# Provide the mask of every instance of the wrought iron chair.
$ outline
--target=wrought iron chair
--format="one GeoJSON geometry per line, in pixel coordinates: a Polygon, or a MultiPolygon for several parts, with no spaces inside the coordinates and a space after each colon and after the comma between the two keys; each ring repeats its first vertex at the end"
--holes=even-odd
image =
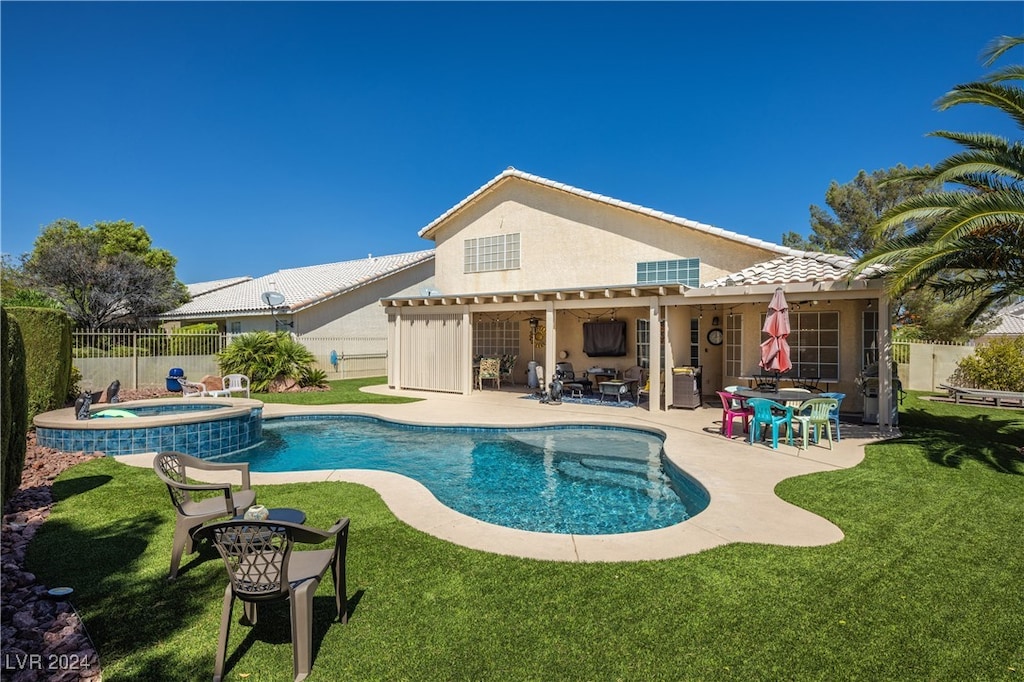
{"type": "Polygon", "coordinates": [[[199,531],[197,537],[209,538],[226,564],[229,581],[224,593],[220,630],[213,678],[216,682],[223,679],[226,653],[234,599],[242,601],[246,621],[253,626],[257,621],[259,604],[287,599],[290,603],[291,634],[293,649],[293,673],[296,682],[306,679],[311,670],[312,656],[313,599],[322,578],[329,568],[334,582],[337,617],[342,623],[347,623],[346,559],[349,519],[341,518],[327,531],[303,525],[277,521],[260,521],[237,519],[210,524],[199,531]],[[293,552],[294,542],[318,544],[335,538],[334,548],[293,552]]]}
{"type": "Polygon", "coordinates": [[[723,412],[721,433],[732,439],[734,420],[738,417],[742,419],[744,433],[749,432],[749,421],[753,414],[753,409],[744,404],[746,399],[741,396],[735,395],[727,391],[716,391],[722,400],[723,412]]]}
{"type": "Polygon", "coordinates": [[[166,451],[160,453],[154,458],[153,467],[157,475],[166,485],[177,514],[170,567],[169,579],[176,579],[182,554],[194,552],[193,531],[205,522],[240,514],[255,503],[256,493],[250,488],[249,463],[213,463],[178,452],[166,451]],[[241,490],[235,491],[230,483],[197,483],[188,476],[188,469],[210,472],[236,472],[240,474],[241,490]]]}
{"type": "Polygon", "coordinates": [[[833,398],[816,398],[805,401],[794,413],[792,417],[793,422],[799,423],[803,440],[803,449],[808,449],[808,433],[812,426],[814,430],[814,442],[819,443],[821,434],[820,430],[822,426],[826,427],[829,449],[832,450],[832,433],[830,412],[834,409],[838,410],[838,402],[833,398]]]}
{"type": "Polygon", "coordinates": [[[792,424],[793,407],[780,404],[773,401],[761,398],[748,398],[747,403],[753,410],[749,432],[749,442],[752,446],[754,439],[754,435],[758,430],[758,426],[763,426],[766,430],[770,427],[772,435],[772,448],[777,450],[780,427],[785,426],[788,433],[788,444],[793,445],[792,424]]]}
{"type": "Polygon", "coordinates": [[[514,375],[514,370],[517,360],[517,355],[512,354],[501,355],[501,367],[500,372],[503,379],[515,386],[514,375]]]}

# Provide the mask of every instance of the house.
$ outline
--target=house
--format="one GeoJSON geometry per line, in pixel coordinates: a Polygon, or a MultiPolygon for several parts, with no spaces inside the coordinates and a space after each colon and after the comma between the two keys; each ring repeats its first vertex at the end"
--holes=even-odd
{"type": "Polygon", "coordinates": [[[976,340],[976,343],[985,343],[997,338],[1012,338],[1024,335],[1024,299],[1005,306],[995,313],[996,325],[976,340]]]}
{"type": "MultiPolygon", "coordinates": [[[[516,354],[514,375],[518,383],[527,379],[531,362],[550,368],[563,359],[579,370],[597,366],[621,370],[637,364],[650,370],[650,409],[669,409],[673,403],[673,368],[700,366],[704,394],[730,384],[744,384],[758,366],[764,316],[775,289],[781,287],[789,300],[794,375],[818,378],[823,387],[848,394],[843,409],[856,409],[860,400],[858,379],[865,367],[882,359],[881,367],[889,368],[889,341],[889,303],[880,281],[850,276],[851,258],[795,250],[508,168],[418,232],[435,243],[435,290],[425,295],[389,297],[381,301],[387,310],[389,335],[388,381],[392,387],[471,394],[474,356],[516,354]],[[608,355],[584,342],[593,322],[625,323],[626,345],[608,355]]],[[[880,383],[880,414],[888,415],[892,374],[883,370],[880,383]]]]}
{"type": "Polygon", "coordinates": [[[159,322],[175,326],[214,322],[222,331],[233,334],[264,330],[287,329],[298,336],[333,337],[364,337],[380,339],[381,352],[387,334],[386,319],[380,314],[379,301],[382,297],[418,294],[434,286],[434,250],[380,256],[372,256],[362,259],[281,270],[261,277],[243,277],[189,285],[192,300],[156,317],[159,322]],[[283,297],[272,309],[263,296],[269,292],[276,292],[283,297]]]}

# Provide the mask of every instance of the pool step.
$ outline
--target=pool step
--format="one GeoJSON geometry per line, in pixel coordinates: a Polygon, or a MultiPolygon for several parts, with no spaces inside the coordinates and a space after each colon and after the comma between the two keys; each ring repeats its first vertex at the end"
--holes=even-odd
{"type": "Polygon", "coordinates": [[[616,469],[597,469],[586,466],[579,462],[573,461],[564,461],[557,464],[557,468],[563,475],[577,480],[629,488],[649,493],[655,484],[651,481],[635,472],[629,472],[616,469]]]}
{"type": "Polygon", "coordinates": [[[632,461],[610,458],[587,458],[579,460],[581,464],[586,467],[597,470],[601,470],[627,472],[637,474],[647,478],[651,468],[647,462],[632,461]]]}

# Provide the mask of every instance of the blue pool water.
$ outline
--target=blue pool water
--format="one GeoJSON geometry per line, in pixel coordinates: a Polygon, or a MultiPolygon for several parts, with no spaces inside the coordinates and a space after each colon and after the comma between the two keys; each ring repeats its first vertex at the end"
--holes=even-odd
{"type": "Polygon", "coordinates": [[[250,462],[252,471],[268,472],[325,469],[371,469],[391,471],[413,478],[427,487],[442,503],[462,513],[490,523],[530,531],[581,534],[610,534],[656,529],[681,522],[708,506],[708,495],[701,485],[662,458],[662,437],[646,431],[607,427],[550,427],[517,429],[407,426],[367,417],[334,417],[266,420],[263,427],[264,444],[228,458],[250,462]]]}

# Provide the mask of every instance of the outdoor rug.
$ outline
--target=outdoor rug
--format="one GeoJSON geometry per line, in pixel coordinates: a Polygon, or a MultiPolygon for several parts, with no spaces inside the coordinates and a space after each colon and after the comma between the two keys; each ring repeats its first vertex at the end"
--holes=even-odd
{"type": "MultiPolygon", "coordinates": [[[[594,405],[601,405],[611,407],[616,407],[627,408],[636,407],[635,403],[629,400],[624,400],[617,402],[613,399],[608,399],[601,401],[599,397],[590,397],[574,398],[563,395],[561,402],[567,404],[594,405]]],[[[539,401],[541,396],[534,394],[522,396],[523,399],[539,401]]],[[[557,405],[557,403],[549,403],[552,405],[557,405]]]]}

